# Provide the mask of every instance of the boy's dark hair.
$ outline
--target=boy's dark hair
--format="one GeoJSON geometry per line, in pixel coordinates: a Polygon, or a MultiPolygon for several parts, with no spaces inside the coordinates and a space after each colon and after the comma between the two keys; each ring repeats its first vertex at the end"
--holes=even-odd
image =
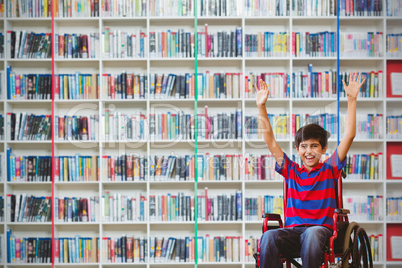
{"type": "Polygon", "coordinates": [[[307,125],[302,127],[296,132],[295,137],[295,144],[296,148],[298,148],[301,142],[311,139],[315,139],[319,141],[320,145],[324,148],[328,145],[328,140],[331,135],[331,134],[319,125],[317,124],[309,124],[307,125]]]}

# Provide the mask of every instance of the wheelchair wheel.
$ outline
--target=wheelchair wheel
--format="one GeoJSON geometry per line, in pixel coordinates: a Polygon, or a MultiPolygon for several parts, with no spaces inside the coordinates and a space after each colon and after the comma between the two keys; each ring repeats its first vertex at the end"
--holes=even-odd
{"type": "Polygon", "coordinates": [[[358,268],[362,267],[367,268],[369,267],[372,268],[373,264],[371,252],[370,242],[366,233],[364,229],[355,222],[351,222],[348,227],[345,234],[344,245],[344,253],[342,259],[342,268],[358,268]]]}

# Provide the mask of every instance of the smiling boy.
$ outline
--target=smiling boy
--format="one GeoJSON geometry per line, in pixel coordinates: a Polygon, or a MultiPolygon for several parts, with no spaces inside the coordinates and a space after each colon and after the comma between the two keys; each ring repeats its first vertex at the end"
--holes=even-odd
{"type": "Polygon", "coordinates": [[[287,256],[301,255],[303,267],[313,268],[320,267],[324,249],[333,232],[332,218],[336,205],[335,185],[345,163],[346,156],[356,134],[356,98],[364,80],[359,84],[361,74],[351,72],[349,86],[343,82],[348,101],[346,128],[343,138],[334,152],[324,163],[320,162],[321,156],[327,151],[330,133],[325,130],[320,126],[315,124],[306,125],[297,131],[295,137],[295,148],[303,163],[301,167],[288,158],[276,141],[267,115],[266,104],[269,92],[268,85],[260,79],[260,89],[257,94],[256,101],[262,126],[264,140],[276,161],[275,170],[284,177],[288,188],[285,228],[269,230],[263,234],[261,241],[260,268],[281,267],[280,255],[287,256]]]}

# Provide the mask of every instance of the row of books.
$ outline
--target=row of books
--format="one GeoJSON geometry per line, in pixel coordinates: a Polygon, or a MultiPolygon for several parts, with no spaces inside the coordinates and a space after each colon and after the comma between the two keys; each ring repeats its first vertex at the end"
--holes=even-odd
{"type": "MultiPolygon", "coordinates": [[[[102,5],[102,17],[143,17],[147,16],[149,8],[147,3],[141,0],[105,0],[102,5]]],[[[174,3],[178,3],[171,1],[174,3]]],[[[179,10],[180,12],[180,7],[179,10]]]]}
{"type": "Polygon", "coordinates": [[[402,219],[402,197],[400,196],[398,197],[388,197],[386,200],[386,220],[389,221],[401,221],[402,219]]]}
{"type": "Polygon", "coordinates": [[[7,33],[7,52],[10,58],[36,58],[38,59],[51,58],[52,52],[51,53],[52,47],[51,33],[36,33],[29,31],[25,30],[19,31],[13,31],[9,30],[7,33]]]}
{"type": "Polygon", "coordinates": [[[197,162],[198,164],[198,181],[237,181],[241,180],[241,166],[242,156],[237,154],[218,154],[214,155],[207,153],[203,154],[199,154],[197,162]]]}
{"type": "MultiPolygon", "coordinates": [[[[338,122],[338,118],[336,114],[324,113],[320,114],[314,114],[316,115],[308,114],[293,114],[292,117],[292,125],[291,127],[292,137],[294,137],[297,130],[301,128],[303,126],[314,123],[319,125],[325,129],[327,131],[331,133],[331,138],[336,139],[337,135],[338,122]]],[[[289,120],[287,120],[287,126],[289,126],[289,120]]]]}
{"type": "MultiPolygon", "coordinates": [[[[135,29],[134,32],[128,32],[120,30],[113,30],[112,32],[110,28],[106,27],[102,33],[101,40],[103,40],[103,51],[102,55],[106,58],[145,58],[148,54],[147,50],[148,38],[145,32],[141,29],[135,29]]],[[[151,38],[149,41],[151,42],[151,38]]]]}
{"type": "MultiPolygon", "coordinates": [[[[272,130],[274,134],[277,139],[285,139],[289,138],[289,114],[277,114],[279,115],[272,114],[268,114],[268,118],[270,122],[272,130]]],[[[245,132],[246,138],[251,139],[263,139],[262,127],[268,122],[263,122],[263,118],[257,115],[245,115],[245,132]]]]}
{"type": "Polygon", "coordinates": [[[148,240],[143,237],[137,237],[130,235],[123,234],[121,237],[102,237],[102,258],[103,262],[108,263],[143,263],[147,261],[148,245],[148,240]]]}
{"type": "Polygon", "coordinates": [[[188,262],[195,262],[195,243],[197,243],[198,251],[198,262],[240,262],[241,248],[240,246],[241,238],[237,236],[211,236],[207,234],[196,238],[187,236],[183,237],[150,237],[150,263],[157,263],[188,262]]]}
{"type": "Polygon", "coordinates": [[[344,194],[343,199],[343,207],[350,210],[349,219],[351,221],[379,221],[383,220],[384,216],[384,211],[382,210],[383,206],[383,197],[380,195],[375,196],[371,195],[367,196],[345,196],[344,194]]]}
{"type": "Polygon", "coordinates": [[[402,48],[402,44],[401,46],[402,40],[402,33],[394,33],[392,34],[387,34],[386,39],[386,56],[389,57],[402,57],[402,51],[401,53],[402,48]]]}
{"type": "Polygon", "coordinates": [[[283,215],[283,196],[259,195],[256,197],[245,197],[245,220],[252,221],[260,221],[265,213],[273,213],[283,215]]]}
{"type": "Polygon", "coordinates": [[[206,187],[201,194],[198,194],[198,219],[201,221],[241,221],[243,217],[242,192],[239,190],[237,190],[233,193],[227,194],[223,193],[213,194],[208,193],[208,187],[206,187]]]}
{"type": "Polygon", "coordinates": [[[98,0],[91,0],[87,1],[81,0],[56,0],[54,6],[55,17],[99,17],[100,5],[98,0]]]}
{"type": "Polygon", "coordinates": [[[51,17],[51,5],[50,1],[42,0],[32,1],[34,0],[22,0],[20,1],[10,1],[6,8],[6,13],[7,17],[27,17],[34,18],[43,17],[41,18],[51,17]]]}
{"type": "MultiPolygon", "coordinates": [[[[262,79],[268,86],[269,90],[269,94],[268,98],[285,98],[290,97],[289,86],[290,82],[290,78],[289,74],[283,72],[267,73],[262,73],[250,72],[244,76],[244,84],[245,82],[244,91],[244,98],[248,98],[255,99],[257,91],[259,88],[259,80],[262,79]]],[[[241,83],[240,85],[241,89],[242,87],[241,83]]]]}
{"type": "MultiPolygon", "coordinates": [[[[130,72],[123,71],[121,74],[102,74],[102,90],[103,98],[108,99],[146,99],[148,92],[148,75],[142,74],[143,73],[137,74],[130,72]]],[[[149,74],[151,89],[151,93],[155,82],[153,74],[149,74]]]]}
{"type": "Polygon", "coordinates": [[[317,33],[303,32],[292,32],[292,57],[335,57],[337,52],[337,36],[336,32],[331,32],[326,31],[317,33]]]}
{"type": "MultiPolygon", "coordinates": [[[[380,139],[384,138],[383,119],[383,114],[358,114],[356,117],[356,139],[380,139]]],[[[339,122],[340,133],[342,138],[345,132],[346,126],[346,114],[341,114],[339,122]]]]}
{"type": "Polygon", "coordinates": [[[392,17],[398,17],[402,16],[402,0],[386,0],[386,15],[392,17]]]}
{"type": "Polygon", "coordinates": [[[55,34],[55,49],[54,53],[56,58],[64,59],[81,58],[100,58],[100,48],[99,33],[95,32],[94,33],[84,34],[75,34],[77,33],[70,34],[66,33],[62,34],[55,34]]]}
{"type": "MultiPolygon", "coordinates": [[[[5,56],[4,51],[5,53],[4,48],[4,38],[5,40],[3,32],[0,32],[0,58],[4,58],[5,56]]],[[[1,14],[1,10],[0,12],[1,14]]]]}
{"type": "Polygon", "coordinates": [[[253,180],[280,180],[282,177],[275,172],[275,166],[276,162],[275,158],[271,155],[261,155],[249,154],[244,159],[245,163],[244,167],[245,179],[246,181],[253,180]]]}
{"type": "Polygon", "coordinates": [[[361,1],[359,2],[351,0],[341,0],[339,4],[340,6],[340,16],[357,16],[361,17],[376,16],[382,16],[383,12],[382,1],[361,1]]]}
{"type": "Polygon", "coordinates": [[[7,194],[8,219],[12,222],[47,222],[51,221],[51,196],[47,196],[35,197],[35,196],[23,193],[24,194],[7,194]]]}
{"type": "Polygon", "coordinates": [[[95,263],[99,262],[100,244],[98,237],[81,237],[77,235],[73,237],[61,237],[55,238],[55,244],[54,242],[55,249],[55,253],[54,257],[55,263],[95,263]]]}
{"type": "MultiPolygon", "coordinates": [[[[211,33],[208,29],[207,23],[204,28],[204,32],[197,32],[199,42],[198,47],[198,57],[242,57],[243,53],[243,42],[242,35],[243,31],[241,27],[237,27],[233,30],[219,30],[211,33]]],[[[191,43],[192,47],[195,43],[191,43]]]]}
{"type": "Polygon", "coordinates": [[[194,221],[194,196],[190,195],[186,195],[182,192],[179,192],[176,194],[167,193],[166,195],[160,194],[153,195],[153,194],[149,196],[149,218],[151,222],[168,221],[194,221]]]}
{"type": "Polygon", "coordinates": [[[150,159],[150,181],[168,181],[172,180],[179,181],[195,181],[195,163],[193,155],[152,155],[150,159]]]}
{"type": "MultiPolygon", "coordinates": [[[[383,82],[384,80],[383,71],[379,70],[381,71],[361,72],[361,80],[366,79],[361,88],[358,97],[361,98],[382,98],[384,93],[383,92],[383,82]]],[[[344,80],[346,84],[349,84],[350,77],[350,73],[346,72],[341,72],[340,77],[341,81],[344,80]]],[[[340,97],[346,97],[347,95],[344,89],[343,83],[340,83],[340,97]]]]}
{"type": "Polygon", "coordinates": [[[106,109],[104,114],[102,114],[102,120],[104,127],[104,136],[106,141],[110,141],[125,140],[135,141],[144,140],[146,136],[146,126],[147,128],[146,120],[146,116],[142,112],[138,113],[128,114],[120,112],[112,111],[106,109]]]}
{"type": "Polygon", "coordinates": [[[178,29],[176,33],[176,31],[167,30],[166,32],[161,32],[149,31],[149,54],[150,58],[176,58],[174,57],[183,58],[189,58],[194,57],[194,35],[190,32],[186,32],[182,29],[178,29]]]}
{"type": "Polygon", "coordinates": [[[384,161],[383,157],[383,153],[374,154],[376,153],[369,154],[360,154],[348,155],[346,159],[346,164],[344,170],[347,175],[347,180],[380,180],[384,179],[383,174],[384,176],[383,161],[384,161]]]}
{"type": "Polygon", "coordinates": [[[76,72],[73,74],[55,74],[55,91],[54,95],[56,100],[62,100],[85,99],[95,99],[99,98],[100,76],[99,74],[81,74],[80,72],[76,72]]]}
{"type": "MultiPolygon", "coordinates": [[[[247,0],[249,1],[245,1],[245,6],[244,11],[247,17],[248,16],[252,16],[250,17],[257,16],[255,17],[264,16],[270,16],[268,17],[277,16],[289,16],[290,12],[290,8],[289,3],[285,0],[247,0]]],[[[240,12],[238,16],[241,16],[241,11],[243,7],[241,7],[240,12]]],[[[295,6],[294,4],[293,7],[295,6]]]]}
{"type": "Polygon", "coordinates": [[[8,155],[7,159],[8,163],[8,169],[9,175],[7,180],[11,182],[50,182],[52,178],[51,174],[52,170],[52,160],[51,156],[19,156],[11,153],[11,148],[7,149],[8,155]]]}
{"type": "Polygon", "coordinates": [[[333,0],[314,0],[310,1],[306,0],[301,0],[293,2],[292,9],[292,15],[295,16],[311,17],[320,16],[336,16],[337,10],[337,2],[333,0]]]}
{"type": "Polygon", "coordinates": [[[99,222],[100,218],[99,210],[100,206],[99,197],[97,196],[93,196],[89,197],[71,197],[56,197],[54,202],[55,208],[54,212],[56,221],[61,222],[99,222]]]}
{"type": "Polygon", "coordinates": [[[402,139],[402,115],[395,115],[393,116],[387,116],[386,121],[386,129],[387,139],[402,139]]]}
{"type": "Polygon", "coordinates": [[[337,95],[337,73],[335,69],[331,69],[328,71],[317,72],[313,72],[312,68],[312,64],[308,64],[308,70],[307,74],[302,71],[292,74],[292,96],[295,98],[335,98],[337,95]]]}
{"type": "Polygon", "coordinates": [[[82,156],[77,153],[73,156],[55,156],[55,182],[74,182],[97,181],[99,180],[100,158],[99,156],[82,156]]]}
{"type": "Polygon", "coordinates": [[[151,140],[177,140],[175,139],[184,140],[189,140],[194,139],[194,120],[192,120],[193,116],[192,114],[185,114],[181,111],[177,113],[164,113],[150,114],[149,125],[149,133],[151,140]]]}
{"type": "Polygon", "coordinates": [[[22,100],[20,99],[29,100],[48,99],[49,101],[52,97],[52,78],[51,74],[17,74],[14,72],[9,72],[11,69],[10,65],[7,70],[8,70],[8,99],[11,100],[22,100]]]}
{"type": "Polygon", "coordinates": [[[340,56],[343,57],[353,58],[360,57],[381,57],[384,51],[383,46],[383,32],[366,32],[368,33],[360,32],[341,32],[339,37],[340,41],[340,56]]]}
{"type": "Polygon", "coordinates": [[[79,115],[67,116],[69,115],[61,116],[55,116],[55,138],[58,140],[93,140],[99,140],[99,116],[96,114],[92,115],[86,116],[79,115]]]}
{"type": "Polygon", "coordinates": [[[33,263],[37,264],[52,263],[52,241],[51,237],[20,237],[13,234],[11,229],[9,227],[7,230],[7,263],[13,264],[20,263],[33,263]]]}
{"type": "Polygon", "coordinates": [[[370,246],[373,259],[373,261],[377,261],[378,262],[383,260],[384,258],[384,245],[383,236],[382,234],[374,235],[376,234],[372,234],[369,236],[370,240],[370,246]]]}
{"type": "Polygon", "coordinates": [[[242,2],[237,1],[233,0],[228,1],[224,0],[201,0],[201,1],[196,4],[198,4],[197,9],[197,15],[198,17],[202,17],[206,16],[209,17],[213,16],[226,17],[224,16],[231,17],[236,17],[241,16],[242,6],[242,2]]]}
{"type": "Polygon", "coordinates": [[[31,113],[25,112],[12,113],[8,112],[7,115],[7,137],[11,140],[50,140],[51,138],[52,132],[51,115],[35,115],[31,113]]]}
{"type": "Polygon", "coordinates": [[[288,42],[290,41],[288,32],[269,32],[265,32],[251,33],[245,33],[245,42],[244,46],[245,52],[245,57],[289,57],[289,46],[288,42]]]}
{"type": "MultiPolygon", "coordinates": [[[[146,156],[135,153],[125,153],[119,156],[110,156],[112,155],[102,157],[102,181],[143,181],[147,180],[148,176],[148,159],[146,156]]],[[[151,178],[155,176],[153,173],[152,168],[155,166],[150,165],[151,173],[151,178]]]]}
{"type": "Polygon", "coordinates": [[[242,109],[237,109],[233,112],[224,112],[210,115],[208,112],[208,106],[204,106],[204,114],[198,114],[198,138],[202,140],[209,140],[213,139],[217,140],[230,139],[241,139],[243,135],[242,113],[242,109]]]}
{"type": "MultiPolygon", "coordinates": [[[[131,195],[127,195],[119,193],[110,194],[110,191],[105,191],[102,196],[102,200],[103,208],[102,217],[105,222],[129,222],[136,221],[134,222],[142,221],[142,222],[148,219],[147,206],[148,208],[148,201],[145,196],[137,192],[131,195]]],[[[151,213],[151,202],[149,202],[150,210],[151,213]]]]}

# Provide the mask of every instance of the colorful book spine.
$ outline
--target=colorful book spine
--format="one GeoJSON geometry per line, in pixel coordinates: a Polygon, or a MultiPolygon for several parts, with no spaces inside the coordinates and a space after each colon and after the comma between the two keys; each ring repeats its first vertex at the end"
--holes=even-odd
{"type": "MultiPolygon", "coordinates": [[[[6,12],[8,17],[34,18],[48,18],[52,16],[51,13],[52,8],[51,1],[43,0],[36,1],[30,0],[26,0],[22,1],[11,1],[7,6],[6,12]]],[[[4,9],[3,12],[4,15],[4,9]]]]}
{"type": "Polygon", "coordinates": [[[9,130],[8,136],[10,140],[47,140],[51,140],[51,131],[52,127],[51,120],[51,115],[35,115],[30,113],[24,112],[17,113],[7,113],[7,126],[10,127],[9,130]]]}
{"type": "Polygon", "coordinates": [[[148,213],[146,208],[148,207],[148,202],[145,196],[141,193],[137,192],[130,195],[123,194],[119,193],[115,193],[111,194],[109,191],[105,191],[102,197],[102,204],[104,204],[102,211],[102,219],[107,222],[145,222],[148,218],[148,213]]]}
{"type": "Polygon", "coordinates": [[[308,72],[299,71],[292,74],[292,82],[291,89],[293,98],[337,98],[337,73],[335,69],[331,69],[328,71],[317,72],[313,72],[312,68],[312,64],[308,64],[308,72]]]}
{"type": "Polygon", "coordinates": [[[175,194],[167,193],[166,195],[160,194],[151,194],[149,197],[149,213],[150,221],[154,222],[177,221],[181,222],[184,221],[194,221],[194,196],[186,195],[182,192],[175,194]]]}
{"type": "MultiPolygon", "coordinates": [[[[51,74],[17,74],[13,71],[9,71],[9,82],[8,87],[9,91],[8,98],[10,100],[49,100],[53,98],[51,93],[52,87],[52,83],[51,74]]],[[[10,66],[9,70],[12,68],[10,66]]]]}
{"type": "Polygon", "coordinates": [[[148,44],[148,39],[146,33],[141,29],[137,28],[132,32],[128,32],[120,30],[110,30],[110,28],[106,28],[102,33],[101,39],[103,43],[103,49],[102,54],[103,58],[145,58],[148,54],[148,50],[145,44],[148,44]]]}
{"type": "Polygon", "coordinates": [[[402,15],[402,0],[386,0],[386,12],[387,16],[392,17],[401,17],[402,15]]]}
{"type": "Polygon", "coordinates": [[[102,114],[102,120],[104,128],[103,137],[105,141],[137,141],[144,140],[146,135],[146,117],[141,111],[140,113],[128,114],[120,112],[113,112],[108,109],[106,109],[104,114],[102,114]]]}
{"type": "Polygon", "coordinates": [[[172,17],[188,17],[193,15],[194,13],[194,4],[188,1],[181,1],[177,0],[171,1],[168,3],[166,3],[162,0],[154,0],[156,1],[152,1],[149,7],[149,15],[152,17],[161,17],[165,16],[172,17]]]}
{"type": "Polygon", "coordinates": [[[351,17],[351,16],[358,17],[365,17],[382,16],[383,14],[383,1],[357,1],[345,0],[341,0],[339,4],[340,6],[340,16],[344,16],[351,17]]]}
{"type": "Polygon", "coordinates": [[[92,0],[88,1],[84,0],[76,0],[74,1],[56,1],[55,7],[55,17],[65,18],[70,17],[75,17],[73,18],[82,17],[99,17],[100,7],[100,0],[92,0]]]}
{"type": "Polygon", "coordinates": [[[289,41],[290,40],[288,32],[272,32],[264,31],[266,32],[250,33],[245,33],[245,41],[244,45],[245,51],[245,57],[259,57],[257,58],[266,57],[289,57],[289,52],[290,48],[289,41]]]}
{"type": "MultiPolygon", "coordinates": [[[[359,92],[358,98],[382,98],[384,94],[384,89],[383,85],[384,81],[383,71],[379,71],[363,72],[361,74],[361,81],[365,80],[359,92]]],[[[346,82],[350,81],[350,72],[340,72],[340,79],[346,82]]],[[[340,94],[341,97],[346,97],[346,93],[343,86],[343,83],[341,83],[340,94]]]]}
{"type": "Polygon", "coordinates": [[[9,170],[10,176],[6,179],[11,182],[50,182],[52,177],[51,175],[52,169],[52,161],[51,156],[18,156],[14,154],[10,154],[7,159],[8,165],[11,169],[9,170]]]}
{"type": "MultiPolygon", "coordinates": [[[[138,74],[131,72],[124,71],[120,74],[103,74],[101,79],[102,81],[102,99],[146,99],[148,95],[148,76],[142,73],[138,74]]],[[[152,88],[152,80],[151,83],[152,88]]],[[[149,76],[152,77],[152,75],[149,76]]]]}
{"type": "Polygon", "coordinates": [[[73,236],[75,237],[61,237],[55,238],[55,253],[54,257],[55,259],[54,263],[73,263],[77,264],[84,263],[97,263],[101,260],[99,258],[100,254],[99,241],[99,237],[82,237],[78,235],[73,236]]]}
{"type": "Polygon", "coordinates": [[[294,16],[311,17],[322,16],[327,17],[331,17],[336,16],[337,10],[336,11],[337,5],[336,7],[337,2],[333,0],[303,0],[299,1],[295,1],[292,6],[292,15],[294,16]]]}
{"type": "Polygon", "coordinates": [[[9,49],[8,54],[10,58],[31,58],[40,59],[51,58],[52,52],[51,54],[52,42],[51,33],[36,33],[25,30],[20,31],[8,31],[7,36],[10,41],[9,43],[11,47],[9,49]]]}
{"type": "Polygon", "coordinates": [[[234,154],[221,154],[211,155],[208,153],[203,154],[199,154],[197,162],[198,164],[198,181],[236,181],[241,180],[241,172],[242,168],[241,162],[243,158],[242,155],[234,154]]]}
{"type": "Polygon", "coordinates": [[[201,0],[198,4],[197,10],[199,18],[201,16],[213,17],[217,16],[222,17],[228,16],[226,17],[236,17],[241,16],[241,12],[243,8],[242,3],[239,2],[234,0],[226,1],[217,1],[209,2],[205,0],[201,0]]]}
{"type": "Polygon", "coordinates": [[[206,235],[198,237],[197,242],[199,251],[198,252],[198,263],[206,262],[227,263],[238,263],[243,261],[243,256],[242,252],[243,248],[241,244],[243,240],[243,237],[235,235],[221,235],[219,236],[206,234],[206,235]]]}
{"type": "Polygon", "coordinates": [[[330,139],[336,139],[337,135],[338,120],[336,114],[322,113],[324,114],[318,114],[314,115],[308,114],[293,114],[292,117],[292,136],[293,138],[297,130],[306,125],[314,123],[319,125],[322,127],[331,134],[330,139]]]}
{"type": "Polygon", "coordinates": [[[120,237],[102,237],[102,261],[109,263],[143,263],[147,262],[148,240],[144,237],[137,237],[133,235],[128,235],[124,234],[120,237]]]}
{"type": "Polygon", "coordinates": [[[274,157],[271,155],[261,155],[247,154],[244,159],[244,172],[245,180],[280,180],[281,176],[275,172],[275,166],[276,162],[274,157]]]}
{"type": "Polygon", "coordinates": [[[365,57],[382,57],[384,52],[383,43],[383,32],[369,32],[365,33],[359,32],[340,32],[340,56],[348,58],[365,57]]]}

